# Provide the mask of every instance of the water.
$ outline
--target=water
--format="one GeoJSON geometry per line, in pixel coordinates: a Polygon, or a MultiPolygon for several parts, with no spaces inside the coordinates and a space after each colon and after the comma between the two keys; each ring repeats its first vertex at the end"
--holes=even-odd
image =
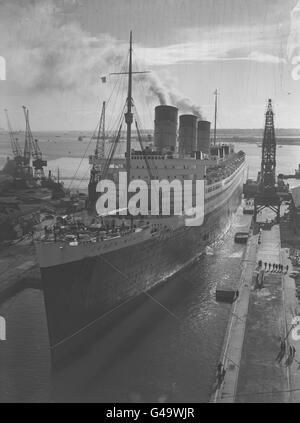
{"type": "MultiPolygon", "coordinates": [[[[77,140],[80,132],[73,131],[69,132],[44,132],[34,134],[39,138],[42,151],[44,156],[48,162],[47,169],[56,174],[59,167],[60,175],[66,186],[76,189],[86,189],[89,181],[89,166],[88,157],[94,152],[96,140],[90,140],[91,134],[81,142],[77,140]]],[[[289,174],[293,174],[295,169],[297,169],[300,162],[300,145],[283,145],[277,148],[277,173],[289,174]]],[[[235,151],[242,150],[246,153],[247,161],[249,168],[249,177],[256,179],[257,173],[260,168],[261,156],[261,148],[258,147],[257,142],[250,143],[242,142],[235,142],[235,151]]],[[[0,169],[5,163],[6,157],[11,154],[11,150],[7,134],[0,133],[0,169]]],[[[126,143],[120,142],[116,150],[116,157],[124,152],[126,143]]],[[[140,149],[139,143],[133,141],[133,148],[140,149]]],[[[295,184],[295,180],[290,180],[291,187],[295,184]]],[[[237,133],[232,134],[238,136],[240,130],[233,130],[237,133]]],[[[19,138],[23,141],[24,135],[20,134],[19,138]]],[[[111,144],[108,144],[106,151],[107,154],[111,144]]],[[[261,137],[256,140],[261,142],[261,137]]]]}

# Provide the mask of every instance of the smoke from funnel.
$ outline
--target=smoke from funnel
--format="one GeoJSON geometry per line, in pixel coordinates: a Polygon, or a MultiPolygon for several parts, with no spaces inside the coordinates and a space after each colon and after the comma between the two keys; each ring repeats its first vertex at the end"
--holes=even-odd
{"type": "Polygon", "coordinates": [[[170,99],[171,103],[177,107],[182,113],[190,113],[197,116],[198,118],[202,118],[202,114],[199,106],[196,105],[192,103],[190,99],[186,98],[182,98],[178,93],[170,93],[170,99]]]}
{"type": "Polygon", "coordinates": [[[168,104],[176,107],[183,113],[192,113],[202,119],[202,114],[201,110],[199,106],[192,103],[190,99],[183,96],[179,91],[174,88],[176,85],[176,81],[168,75],[164,75],[164,78],[160,78],[155,72],[145,74],[141,74],[140,79],[144,81],[147,85],[148,90],[159,100],[160,105],[164,105],[168,104]]]}
{"type": "Polygon", "coordinates": [[[167,93],[165,88],[159,78],[155,73],[151,73],[149,74],[145,74],[146,76],[146,82],[148,83],[150,92],[152,93],[158,98],[160,105],[164,105],[168,103],[168,93],[167,93]]]}

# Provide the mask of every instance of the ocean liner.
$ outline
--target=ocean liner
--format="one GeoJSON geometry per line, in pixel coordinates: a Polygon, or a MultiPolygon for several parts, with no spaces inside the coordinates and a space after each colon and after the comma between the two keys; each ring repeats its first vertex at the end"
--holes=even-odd
{"type": "MultiPolygon", "coordinates": [[[[120,315],[160,284],[204,252],[206,246],[214,240],[226,226],[241,201],[245,164],[244,152],[235,153],[234,146],[217,142],[215,129],[214,142],[210,141],[210,122],[202,120],[191,114],[180,115],[178,132],[178,110],[175,106],[161,105],[155,108],[154,148],[143,147],[139,130],[136,124],[141,150],[133,150],[131,145],[133,116],[132,81],[132,37],[130,37],[128,80],[128,92],[124,117],[127,128],[126,137],[126,152],[124,157],[114,157],[115,147],[120,138],[121,126],[107,158],[96,148],[96,154],[90,157],[91,173],[89,188],[89,207],[93,209],[97,200],[97,183],[104,178],[117,181],[120,172],[127,172],[127,181],[142,179],[149,183],[153,179],[170,181],[203,180],[205,189],[204,220],[201,226],[185,226],[185,216],[171,213],[167,216],[160,213],[156,216],[120,216],[120,209],[116,210],[116,216],[94,216],[92,224],[85,222],[83,226],[69,225],[73,230],[57,226],[52,235],[48,235],[35,244],[41,273],[53,363],[71,351],[78,349],[82,341],[94,336],[97,331],[113,319],[117,322],[120,315]]],[[[99,138],[97,142],[101,141],[99,124],[99,138]]]]}

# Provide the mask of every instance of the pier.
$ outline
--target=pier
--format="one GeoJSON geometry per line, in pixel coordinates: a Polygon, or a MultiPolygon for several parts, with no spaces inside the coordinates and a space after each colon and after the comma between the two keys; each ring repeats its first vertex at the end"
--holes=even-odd
{"type": "MultiPolygon", "coordinates": [[[[219,403],[252,402],[300,402],[300,397],[300,344],[292,338],[292,319],[298,312],[298,304],[294,279],[289,277],[292,266],[288,256],[288,250],[281,248],[280,229],[279,224],[265,226],[257,222],[250,234],[244,259],[239,288],[239,296],[233,304],[221,353],[220,361],[226,371],[223,381],[213,393],[211,397],[211,402],[219,403]],[[285,271],[281,273],[269,271],[269,266],[264,273],[263,288],[256,288],[255,277],[257,266],[260,259],[263,263],[282,264],[285,271]],[[280,364],[276,360],[282,339],[286,339],[286,353],[280,364]],[[295,356],[291,365],[285,366],[290,346],[294,346],[296,350],[295,356]],[[285,270],[285,265],[289,265],[289,272],[285,270]]],[[[269,210],[263,210],[259,220],[266,220],[269,210]]]]}

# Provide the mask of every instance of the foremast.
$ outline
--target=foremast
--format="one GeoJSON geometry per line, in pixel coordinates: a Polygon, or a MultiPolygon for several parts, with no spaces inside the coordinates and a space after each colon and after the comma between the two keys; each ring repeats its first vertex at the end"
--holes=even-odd
{"type": "Polygon", "coordinates": [[[126,161],[127,181],[128,185],[130,182],[131,150],[131,129],[133,121],[132,104],[132,31],[130,31],[130,39],[129,56],[128,79],[128,83],[127,106],[127,110],[125,114],[125,122],[127,126],[127,133],[126,154],[126,161]]]}

